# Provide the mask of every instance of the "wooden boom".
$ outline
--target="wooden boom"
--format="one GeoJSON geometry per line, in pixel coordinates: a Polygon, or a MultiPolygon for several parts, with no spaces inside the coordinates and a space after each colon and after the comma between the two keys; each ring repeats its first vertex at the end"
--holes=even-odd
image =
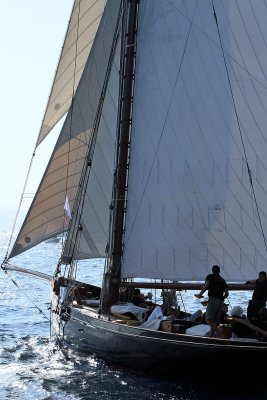
{"type": "MultiPolygon", "coordinates": [[[[120,285],[122,287],[128,287],[154,289],[165,289],[188,290],[201,290],[205,282],[195,282],[190,283],[178,282],[165,283],[161,282],[121,282],[120,285]]],[[[254,290],[255,285],[251,283],[228,283],[228,290],[235,291],[241,291],[254,290]]]]}

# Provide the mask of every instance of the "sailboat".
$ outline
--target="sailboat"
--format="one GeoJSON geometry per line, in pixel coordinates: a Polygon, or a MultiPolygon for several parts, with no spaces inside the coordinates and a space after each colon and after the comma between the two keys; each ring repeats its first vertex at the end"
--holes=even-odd
{"type": "Polygon", "coordinates": [[[249,338],[232,337],[214,338],[199,331],[208,325],[187,318],[171,319],[156,316],[157,329],[144,323],[145,307],[133,304],[133,294],[135,290],[165,293],[162,302],[154,305],[162,309],[166,297],[171,307],[177,307],[177,293],[201,288],[213,265],[219,265],[230,290],[253,290],[253,285],[244,283],[255,278],[266,265],[267,195],[267,67],[267,1],[233,0],[75,0],[36,147],[42,144],[59,120],[66,118],[37,191],[13,245],[2,264],[3,269],[36,274],[15,266],[16,256],[57,235],[63,235],[62,251],[53,276],[42,274],[51,284],[51,310],[52,334],[67,346],[71,346],[84,354],[91,354],[120,365],[127,365],[134,369],[160,370],[164,367],[177,371],[203,364],[226,367],[247,368],[247,360],[266,361],[267,343],[264,336],[249,338]],[[79,271],[90,268],[89,259],[103,258],[104,270],[102,285],[96,286],[79,278],[79,271]]]}

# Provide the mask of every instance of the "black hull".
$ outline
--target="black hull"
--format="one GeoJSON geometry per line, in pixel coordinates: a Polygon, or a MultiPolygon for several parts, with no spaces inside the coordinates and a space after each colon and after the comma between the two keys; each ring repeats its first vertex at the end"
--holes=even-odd
{"type": "MultiPolygon", "coordinates": [[[[253,368],[266,360],[267,354],[267,342],[209,338],[205,337],[140,329],[140,328],[117,323],[110,321],[103,317],[99,317],[92,311],[73,307],[71,311],[69,320],[64,320],[62,324],[58,315],[53,312],[53,334],[63,339],[64,346],[70,347],[83,354],[92,354],[105,360],[115,366],[127,367],[134,370],[167,375],[187,374],[200,376],[201,374],[218,375],[218,373],[225,373],[225,367],[228,374],[234,374],[238,372],[244,375],[260,375],[258,368],[253,368]]],[[[263,377],[266,372],[262,371],[263,377]]]]}

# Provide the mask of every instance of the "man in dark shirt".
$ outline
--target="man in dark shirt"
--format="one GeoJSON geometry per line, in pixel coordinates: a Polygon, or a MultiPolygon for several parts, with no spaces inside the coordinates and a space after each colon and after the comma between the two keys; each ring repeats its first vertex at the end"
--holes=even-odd
{"type": "Polygon", "coordinates": [[[210,333],[210,337],[215,337],[213,336],[221,337],[221,333],[217,325],[219,320],[224,301],[228,296],[228,286],[226,282],[220,275],[220,268],[217,264],[212,267],[212,274],[207,275],[204,285],[200,293],[195,295],[197,298],[201,298],[207,289],[209,298],[205,316],[206,322],[210,325],[211,329],[210,333]]]}
{"type": "MultiPolygon", "coordinates": [[[[267,295],[267,282],[266,273],[265,271],[261,271],[257,280],[253,282],[255,285],[253,293],[252,298],[249,302],[247,310],[247,318],[251,320],[252,319],[257,318],[257,314],[259,310],[263,307],[266,307],[267,295]]],[[[250,280],[249,283],[253,283],[250,280]]]]}

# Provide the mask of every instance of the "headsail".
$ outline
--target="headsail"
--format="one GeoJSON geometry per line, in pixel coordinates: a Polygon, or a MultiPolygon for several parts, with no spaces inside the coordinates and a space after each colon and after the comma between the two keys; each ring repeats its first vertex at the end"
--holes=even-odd
{"type": "Polygon", "coordinates": [[[91,164],[88,191],[94,193],[90,198],[89,204],[85,206],[81,218],[84,228],[80,244],[80,253],[76,254],[77,258],[86,258],[104,256],[108,236],[109,206],[111,201],[115,151],[115,142],[119,71],[118,62],[119,55],[116,49],[118,31],[117,27],[120,8],[120,0],[108,2],[101,20],[98,32],[71,108],[68,114],[44,176],[11,252],[9,258],[13,257],[54,235],[61,233],[66,230],[64,205],[67,194],[71,210],[75,207],[76,196],[80,195],[79,190],[87,173],[87,167],[91,164]],[[90,158],[94,153],[94,159],[90,164],[90,158]],[[90,233],[85,227],[90,225],[90,233]],[[112,67],[109,61],[112,55],[112,67]],[[96,71],[99,79],[95,79],[96,71]]]}
{"type": "Polygon", "coordinates": [[[106,0],[76,0],[74,3],[69,23],[56,72],[50,94],[49,99],[38,137],[37,146],[41,143],[55,125],[68,110],[70,106],[73,96],[78,86],[81,77],[97,31],[106,2],[106,0]]]}

